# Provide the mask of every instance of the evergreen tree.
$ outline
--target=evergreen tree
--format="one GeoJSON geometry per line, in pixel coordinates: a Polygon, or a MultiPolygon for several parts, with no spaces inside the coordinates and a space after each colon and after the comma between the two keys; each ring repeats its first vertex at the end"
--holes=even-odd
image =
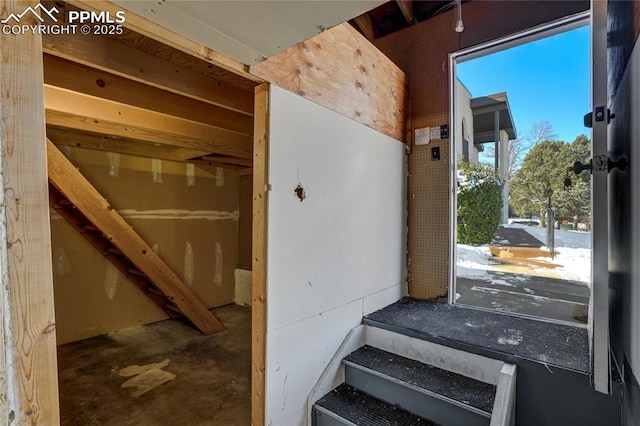
{"type": "Polygon", "coordinates": [[[544,140],[533,147],[524,158],[520,167],[516,172],[513,180],[510,185],[510,201],[516,213],[520,216],[525,217],[533,213],[539,213],[543,217],[547,207],[549,189],[554,191],[552,203],[559,197],[558,192],[563,188],[567,169],[573,164],[572,153],[567,144],[561,141],[544,140]]]}

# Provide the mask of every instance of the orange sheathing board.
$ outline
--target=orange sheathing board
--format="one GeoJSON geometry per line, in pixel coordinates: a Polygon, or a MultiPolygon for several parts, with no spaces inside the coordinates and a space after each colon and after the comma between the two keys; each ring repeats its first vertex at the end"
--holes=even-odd
{"type": "MultiPolygon", "coordinates": [[[[453,30],[454,21],[452,12],[445,13],[377,40],[373,43],[406,73],[409,84],[408,96],[412,104],[412,128],[449,124],[449,54],[460,49],[582,11],[589,2],[549,2],[547,8],[545,2],[512,2],[488,1],[463,3],[463,14],[466,30],[460,35],[453,30]],[[501,25],[496,25],[496,16],[500,16],[501,25]]],[[[409,161],[408,196],[409,215],[408,256],[408,288],[410,296],[422,299],[434,299],[446,296],[448,291],[450,239],[449,196],[450,175],[449,170],[450,148],[447,140],[432,141],[428,146],[413,146],[409,161]],[[440,146],[441,161],[430,161],[430,151],[433,146],[440,146]]]]}
{"type": "Polygon", "coordinates": [[[349,24],[345,23],[328,30],[306,41],[300,43],[258,64],[251,67],[251,73],[292,92],[296,93],[365,125],[375,129],[397,140],[403,141],[404,129],[405,88],[406,80],[404,73],[349,24]]]}

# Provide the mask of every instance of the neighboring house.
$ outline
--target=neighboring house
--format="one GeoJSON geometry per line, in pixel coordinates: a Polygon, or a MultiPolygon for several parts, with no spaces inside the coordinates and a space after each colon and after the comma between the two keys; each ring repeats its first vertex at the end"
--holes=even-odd
{"type": "Polygon", "coordinates": [[[471,93],[457,77],[455,90],[456,96],[456,112],[454,138],[455,138],[455,151],[456,159],[472,163],[477,164],[479,160],[479,152],[484,151],[484,145],[474,143],[474,121],[473,112],[471,108],[471,93]]]}
{"type": "Polygon", "coordinates": [[[508,219],[509,197],[509,141],[514,140],[517,136],[506,92],[472,98],[470,92],[460,80],[456,78],[455,133],[455,159],[477,164],[479,160],[479,152],[483,152],[485,144],[493,143],[494,161],[494,166],[503,184],[503,206],[501,216],[501,223],[507,223],[508,219]]]}

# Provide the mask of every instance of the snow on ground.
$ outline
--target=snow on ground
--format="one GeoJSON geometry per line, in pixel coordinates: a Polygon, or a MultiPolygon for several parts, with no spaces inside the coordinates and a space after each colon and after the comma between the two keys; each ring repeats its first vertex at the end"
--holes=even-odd
{"type": "Polygon", "coordinates": [[[461,244],[457,244],[457,275],[462,277],[474,279],[492,280],[492,276],[486,270],[492,270],[493,261],[488,246],[473,246],[461,244]]]}
{"type": "MultiPolygon", "coordinates": [[[[550,272],[554,277],[582,282],[588,285],[591,280],[591,234],[587,232],[568,231],[555,229],[555,245],[556,257],[552,259],[547,257],[534,258],[535,261],[553,264],[561,266],[553,269],[539,266],[532,267],[532,271],[537,275],[549,276],[550,272]]],[[[487,271],[496,271],[498,263],[492,259],[488,246],[473,246],[457,244],[457,275],[465,278],[486,280],[497,284],[504,285],[504,280],[499,279],[487,271]]],[[[542,242],[546,243],[546,228],[515,224],[501,226],[523,229],[542,242]]]]}

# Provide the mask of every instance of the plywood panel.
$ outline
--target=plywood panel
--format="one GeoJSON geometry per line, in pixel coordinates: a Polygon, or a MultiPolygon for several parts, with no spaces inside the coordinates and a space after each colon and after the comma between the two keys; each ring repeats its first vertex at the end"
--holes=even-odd
{"type": "Polygon", "coordinates": [[[252,73],[292,92],[305,97],[396,139],[402,141],[404,132],[405,84],[405,74],[383,55],[367,40],[350,25],[346,23],[335,27],[278,54],[251,68],[252,73]]]}
{"type": "MultiPolygon", "coordinates": [[[[55,336],[56,325],[54,313],[50,233],[48,210],[48,193],[43,89],[42,51],[40,37],[28,32],[19,36],[0,34],[0,160],[2,164],[2,185],[0,189],[0,308],[2,318],[0,324],[0,424],[30,424],[59,425],[59,414],[55,336]]],[[[34,5],[30,2],[1,0],[0,10],[9,13],[18,13],[34,5]]],[[[27,14],[22,21],[22,25],[38,25],[35,17],[27,14]]]]}

